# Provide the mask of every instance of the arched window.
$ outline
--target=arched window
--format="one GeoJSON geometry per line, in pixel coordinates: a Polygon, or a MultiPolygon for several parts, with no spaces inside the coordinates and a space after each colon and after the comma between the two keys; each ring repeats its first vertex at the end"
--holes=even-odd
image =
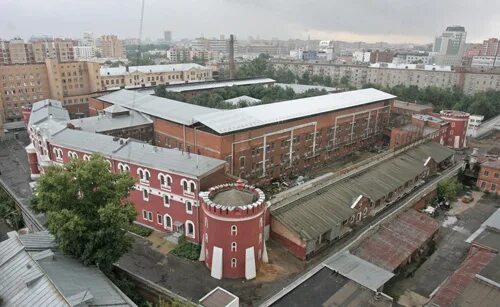
{"type": "Polygon", "coordinates": [[[232,236],[236,236],[237,234],[237,227],[236,225],[232,225],[231,228],[231,234],[232,236]]]}
{"type": "Polygon", "coordinates": [[[169,207],[170,206],[170,202],[169,195],[165,194],[163,195],[164,205],[165,207],[169,207]]]}
{"type": "Polygon", "coordinates": [[[189,221],[186,221],[186,236],[193,238],[195,237],[195,230],[193,222],[189,221]]]}
{"type": "Polygon", "coordinates": [[[172,217],[171,219],[170,215],[166,214],[164,216],[164,228],[168,230],[171,230],[172,228],[172,217]]]}
{"type": "Polygon", "coordinates": [[[159,177],[160,181],[160,185],[163,186],[165,185],[165,176],[162,174],[160,174],[159,177]]]}
{"type": "Polygon", "coordinates": [[[142,180],[144,179],[144,173],[142,169],[138,169],[138,172],[137,172],[141,181],[142,180]]]}
{"type": "Polygon", "coordinates": [[[196,187],[195,183],[191,181],[190,184],[190,192],[194,193],[196,191],[196,187]]]}
{"type": "Polygon", "coordinates": [[[86,154],[84,154],[83,159],[85,161],[90,161],[90,156],[86,154]]]}
{"type": "Polygon", "coordinates": [[[183,180],[182,183],[183,189],[185,192],[188,191],[188,182],[185,180],[183,180]]]}
{"type": "Polygon", "coordinates": [[[236,268],[237,264],[237,260],[236,258],[232,258],[231,261],[231,266],[232,268],[236,268]]]}
{"type": "Polygon", "coordinates": [[[171,177],[167,175],[166,181],[166,185],[169,187],[171,187],[172,183],[172,179],[171,177]]]}
{"type": "Polygon", "coordinates": [[[236,252],[237,250],[237,244],[236,242],[232,242],[231,245],[231,250],[232,252],[236,252]]]}

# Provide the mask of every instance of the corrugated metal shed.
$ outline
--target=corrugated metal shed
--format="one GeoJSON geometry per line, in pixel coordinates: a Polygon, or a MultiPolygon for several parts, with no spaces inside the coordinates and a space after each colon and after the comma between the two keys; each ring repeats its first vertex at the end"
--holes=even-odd
{"type": "Polygon", "coordinates": [[[265,125],[290,120],[338,110],[367,104],[390,99],[395,98],[393,95],[371,88],[365,89],[325,95],[299,99],[279,102],[243,108],[205,114],[201,114],[193,117],[198,121],[217,132],[221,134],[265,125]]]}
{"type": "Polygon", "coordinates": [[[349,208],[361,194],[374,202],[388,195],[426,171],[424,164],[425,160],[430,156],[440,161],[453,156],[453,151],[436,143],[425,143],[393,158],[346,179],[317,190],[313,187],[306,196],[280,207],[280,203],[276,204],[277,209],[271,211],[272,216],[290,229],[299,234],[302,239],[309,240],[313,239],[324,233],[334,226],[339,225],[353,215],[355,211],[349,208]]]}
{"type": "Polygon", "coordinates": [[[410,209],[399,215],[394,219],[389,222],[384,224],[372,235],[360,243],[358,247],[351,251],[354,255],[392,272],[405,263],[409,258],[415,252],[439,230],[439,222],[425,214],[417,212],[416,210],[410,209]]]}
{"type": "Polygon", "coordinates": [[[394,274],[369,262],[347,252],[345,252],[340,254],[333,258],[326,261],[325,266],[342,275],[373,291],[377,291],[388,281],[394,276],[394,274]]]}

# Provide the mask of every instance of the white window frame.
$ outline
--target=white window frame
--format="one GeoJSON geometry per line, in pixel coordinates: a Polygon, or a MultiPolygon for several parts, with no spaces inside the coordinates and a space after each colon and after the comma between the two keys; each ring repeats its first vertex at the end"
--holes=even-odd
{"type": "Polygon", "coordinates": [[[191,214],[193,213],[193,206],[194,206],[192,201],[188,200],[185,203],[186,209],[186,213],[191,214]],[[191,208],[191,210],[189,210],[189,205],[187,204],[190,204],[191,208]]]}
{"type": "Polygon", "coordinates": [[[159,173],[158,176],[158,181],[160,182],[160,186],[162,189],[171,190],[171,186],[173,181],[171,176],[167,174],[161,173],[159,173]],[[163,177],[164,184],[161,183],[161,178],[163,177]],[[170,181],[170,185],[169,183],[170,181]]]}
{"type": "Polygon", "coordinates": [[[148,215],[146,210],[142,210],[142,214],[143,220],[148,220],[148,215]]]}
{"type": "Polygon", "coordinates": [[[153,220],[153,213],[150,211],[148,211],[148,219],[151,223],[153,220]]]}
{"type": "Polygon", "coordinates": [[[237,236],[237,234],[238,230],[237,225],[232,225],[231,228],[231,236],[237,236]]]}
{"type": "Polygon", "coordinates": [[[144,188],[142,190],[141,188],[142,196],[144,201],[149,201],[149,194],[150,194],[148,189],[144,188]]]}
{"type": "Polygon", "coordinates": [[[83,156],[83,160],[86,161],[90,161],[90,157],[91,159],[90,155],[84,154],[83,156]]]}
{"type": "Polygon", "coordinates": [[[236,258],[232,258],[231,261],[231,268],[236,268],[237,266],[237,260],[236,258]]]}
{"type": "Polygon", "coordinates": [[[237,252],[237,242],[232,242],[231,245],[231,252],[237,252]]]}
{"type": "Polygon", "coordinates": [[[173,228],[173,222],[172,218],[169,214],[165,214],[163,215],[164,223],[163,221],[164,225],[163,223],[165,229],[168,230],[172,230],[173,228]],[[168,226],[167,220],[167,216],[169,218],[170,222],[170,226],[168,226]]]}
{"type": "Polygon", "coordinates": [[[163,194],[163,201],[164,207],[170,207],[170,204],[171,200],[168,194],[163,194]],[[167,202],[165,201],[166,199],[167,201],[167,202]]]}
{"type": "Polygon", "coordinates": [[[195,226],[193,222],[189,220],[186,220],[185,225],[185,236],[191,238],[195,239],[195,226]],[[189,234],[189,225],[192,225],[193,230],[192,234],[189,234]]]}
{"type": "Polygon", "coordinates": [[[163,216],[161,214],[157,214],[157,222],[159,225],[163,225],[163,216]]]}

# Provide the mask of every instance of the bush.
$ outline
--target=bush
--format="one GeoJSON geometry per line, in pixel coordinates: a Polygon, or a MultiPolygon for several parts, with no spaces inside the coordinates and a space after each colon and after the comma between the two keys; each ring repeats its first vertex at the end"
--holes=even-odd
{"type": "Polygon", "coordinates": [[[126,230],[136,234],[143,237],[147,237],[154,231],[151,229],[134,223],[130,223],[126,229],[126,230]]]}
{"type": "Polygon", "coordinates": [[[179,241],[178,246],[171,251],[171,253],[177,256],[185,258],[190,260],[194,260],[195,261],[199,259],[200,252],[201,250],[201,246],[196,244],[194,244],[186,240],[184,236],[179,239],[179,241]]]}

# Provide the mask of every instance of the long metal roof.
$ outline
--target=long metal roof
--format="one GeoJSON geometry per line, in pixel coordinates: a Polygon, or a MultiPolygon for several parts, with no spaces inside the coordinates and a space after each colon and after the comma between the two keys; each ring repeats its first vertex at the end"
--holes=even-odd
{"type": "Polygon", "coordinates": [[[299,99],[235,109],[198,115],[193,118],[215,131],[221,134],[265,125],[309,116],[322,113],[363,105],[395,98],[396,96],[371,88],[299,99]]]}
{"type": "MultiPolygon", "coordinates": [[[[74,125],[75,127],[85,131],[93,132],[97,133],[125,128],[146,125],[154,122],[146,115],[136,111],[132,110],[125,109],[125,111],[130,113],[125,115],[115,116],[114,117],[108,112],[103,113],[105,114],[95,116],[71,120],[70,123],[74,125]]],[[[118,105],[114,105],[113,107],[118,108],[123,108],[118,105]]]]}
{"type": "Polygon", "coordinates": [[[235,86],[240,86],[253,85],[274,83],[275,80],[268,78],[254,78],[252,79],[232,80],[213,82],[194,82],[186,84],[182,84],[171,86],[167,86],[166,89],[167,91],[176,92],[182,93],[183,92],[203,90],[214,89],[235,86]]]}
{"type": "Polygon", "coordinates": [[[181,72],[186,71],[192,69],[207,70],[211,69],[195,63],[181,63],[179,64],[151,65],[135,66],[129,66],[127,72],[127,67],[123,66],[115,67],[100,67],[100,75],[104,77],[107,76],[117,76],[126,75],[137,72],[144,73],[151,73],[174,72],[174,71],[181,72]]]}
{"type": "Polygon", "coordinates": [[[388,281],[395,275],[393,273],[375,265],[346,251],[326,261],[325,266],[342,275],[373,291],[377,291],[388,281]]]}
{"type": "Polygon", "coordinates": [[[453,150],[432,142],[420,145],[408,151],[357,174],[319,189],[314,187],[307,191],[302,198],[296,199],[289,203],[283,202],[275,204],[276,209],[272,209],[271,213],[274,218],[299,235],[302,239],[311,240],[340,224],[353,215],[355,211],[350,207],[360,195],[365,196],[374,202],[394,191],[426,170],[424,163],[430,156],[439,163],[453,155],[453,150]]]}
{"type": "Polygon", "coordinates": [[[98,98],[99,100],[119,105],[123,107],[147,114],[153,116],[184,125],[191,125],[196,122],[193,117],[221,111],[219,110],[205,107],[169,99],[123,89],[98,98]]]}
{"type": "Polygon", "coordinates": [[[170,171],[177,173],[196,177],[200,177],[217,169],[224,165],[225,161],[199,155],[186,153],[176,149],[172,149],[157,147],[148,144],[130,140],[121,139],[117,140],[111,136],[66,128],[52,136],[51,141],[54,145],[61,145],[73,149],[93,153],[99,153],[105,156],[122,161],[129,162],[154,168],[159,170],[170,171]],[[119,143],[124,141],[124,145],[119,143]]]}

